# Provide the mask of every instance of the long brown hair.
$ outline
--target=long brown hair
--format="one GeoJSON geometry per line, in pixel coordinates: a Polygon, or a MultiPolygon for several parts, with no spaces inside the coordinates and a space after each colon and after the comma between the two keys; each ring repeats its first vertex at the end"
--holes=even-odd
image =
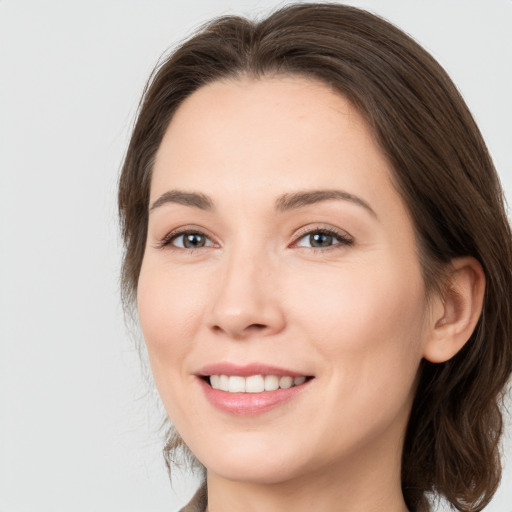
{"type": "MultiPolygon", "coordinates": [[[[504,208],[502,190],[485,143],[463,99],[441,66],[411,38],[383,19],[362,10],[338,4],[297,4],[282,8],[261,21],[253,22],[241,17],[223,17],[210,22],[169,56],[155,71],[146,87],[122,170],[119,187],[119,210],[126,251],[122,271],[123,295],[127,304],[133,303],[145,247],[151,174],[154,157],[172,116],[183,100],[203,85],[216,80],[246,76],[256,79],[276,75],[306,76],[328,84],[350,100],[365,117],[393,167],[395,184],[407,205],[414,223],[427,291],[440,286],[441,268],[456,256],[474,256],[483,266],[487,283],[482,316],[470,340],[456,356],[441,365],[423,361],[420,368],[419,383],[408,426],[402,460],[402,490],[408,507],[415,511],[428,510],[427,493],[432,492],[442,495],[459,511],[478,511],[484,508],[495,492],[501,476],[499,441],[502,430],[500,403],[505,385],[512,371],[512,261],[511,234],[504,208]]],[[[167,463],[181,443],[176,433],[170,435],[165,451],[167,463]]]]}

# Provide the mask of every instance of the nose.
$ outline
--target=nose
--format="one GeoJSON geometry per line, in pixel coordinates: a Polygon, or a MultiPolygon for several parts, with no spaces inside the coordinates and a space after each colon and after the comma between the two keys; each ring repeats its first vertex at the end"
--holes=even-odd
{"type": "Polygon", "coordinates": [[[256,256],[248,250],[235,253],[225,262],[225,266],[216,279],[217,289],[210,313],[209,326],[216,334],[224,335],[237,340],[247,339],[253,337],[264,337],[279,333],[285,326],[285,318],[278,286],[278,276],[279,270],[268,256],[260,253],[256,256]]]}

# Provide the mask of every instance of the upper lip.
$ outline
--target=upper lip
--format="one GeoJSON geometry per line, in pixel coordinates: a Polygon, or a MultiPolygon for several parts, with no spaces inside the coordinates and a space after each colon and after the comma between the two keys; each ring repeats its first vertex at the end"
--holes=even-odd
{"type": "Polygon", "coordinates": [[[279,377],[288,376],[296,377],[307,376],[309,375],[307,374],[284,368],[261,363],[254,363],[241,365],[225,362],[221,362],[219,363],[209,364],[199,369],[196,373],[199,376],[204,377],[214,375],[241,376],[246,377],[254,375],[274,375],[279,377]]]}

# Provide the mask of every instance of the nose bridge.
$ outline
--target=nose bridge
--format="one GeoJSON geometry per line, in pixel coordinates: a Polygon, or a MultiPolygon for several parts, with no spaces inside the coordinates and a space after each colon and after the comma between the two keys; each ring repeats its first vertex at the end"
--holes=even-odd
{"type": "Polygon", "coordinates": [[[234,338],[245,338],[252,334],[265,335],[280,331],[284,324],[284,317],[280,307],[277,284],[276,267],[268,249],[261,244],[255,244],[250,240],[245,239],[233,244],[227,251],[222,271],[218,278],[218,288],[215,302],[212,309],[211,327],[218,332],[223,332],[234,338]]]}

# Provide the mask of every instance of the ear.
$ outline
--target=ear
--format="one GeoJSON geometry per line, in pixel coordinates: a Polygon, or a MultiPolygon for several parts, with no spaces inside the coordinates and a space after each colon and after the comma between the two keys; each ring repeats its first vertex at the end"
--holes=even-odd
{"type": "Polygon", "coordinates": [[[479,262],[471,257],[455,258],[451,263],[447,281],[442,296],[437,296],[432,307],[431,328],[428,338],[425,343],[423,355],[429,362],[440,363],[449,360],[463,347],[473,333],[481,314],[485,289],[485,275],[479,262]]]}

